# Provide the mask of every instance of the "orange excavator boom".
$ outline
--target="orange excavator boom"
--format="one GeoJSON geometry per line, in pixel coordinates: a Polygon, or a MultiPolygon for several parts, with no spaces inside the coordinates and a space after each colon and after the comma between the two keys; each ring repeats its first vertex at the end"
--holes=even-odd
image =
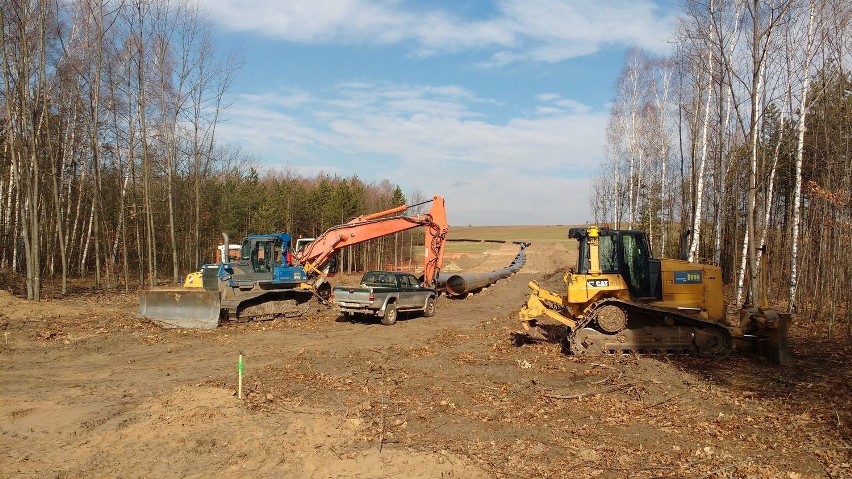
{"type": "Polygon", "coordinates": [[[297,258],[309,275],[320,273],[336,253],[346,247],[351,246],[370,240],[419,227],[424,227],[425,234],[424,283],[433,286],[443,263],[443,252],[448,226],[444,198],[436,196],[431,200],[415,205],[397,207],[380,212],[357,217],[343,224],[330,228],[298,254],[297,258]],[[432,203],[430,210],[424,214],[410,215],[404,214],[408,209],[430,202],[432,203]]]}

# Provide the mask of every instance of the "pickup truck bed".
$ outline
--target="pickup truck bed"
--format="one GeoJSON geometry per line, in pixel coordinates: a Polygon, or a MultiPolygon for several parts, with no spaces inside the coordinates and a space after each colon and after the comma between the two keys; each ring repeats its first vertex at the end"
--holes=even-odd
{"type": "Polygon", "coordinates": [[[359,287],[336,286],[333,290],[332,302],[343,315],[361,314],[379,316],[383,324],[390,325],[395,324],[399,311],[422,311],[425,316],[430,317],[435,314],[435,301],[438,293],[435,289],[423,286],[413,275],[407,273],[383,271],[369,271],[363,276],[359,287]]]}

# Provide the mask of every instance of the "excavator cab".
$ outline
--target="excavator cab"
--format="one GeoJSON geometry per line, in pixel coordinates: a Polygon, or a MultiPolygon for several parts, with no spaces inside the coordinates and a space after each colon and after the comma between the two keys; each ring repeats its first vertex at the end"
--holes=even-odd
{"type": "MultiPolygon", "coordinates": [[[[216,264],[205,265],[194,277],[201,276],[201,288],[195,280],[192,288],[175,288],[140,291],[140,315],[168,327],[215,328],[222,318],[238,320],[279,314],[276,298],[288,295],[279,293],[312,293],[324,302],[330,294],[331,288],[327,280],[337,269],[336,255],[345,248],[373,239],[419,227],[424,227],[426,249],[424,263],[424,275],[433,283],[442,265],[444,240],[448,230],[444,198],[436,196],[430,200],[411,206],[403,205],[379,212],[360,216],[340,225],[330,228],[317,238],[299,238],[292,249],[290,234],[249,235],[241,245],[238,257],[234,259],[223,253],[216,264]],[[431,202],[432,206],[428,212],[421,214],[405,214],[406,210],[431,202]]],[[[223,245],[229,245],[228,236],[223,233],[223,245]]]]}
{"type": "Polygon", "coordinates": [[[255,273],[267,273],[271,271],[273,267],[273,251],[277,252],[276,256],[281,257],[280,249],[281,249],[280,241],[263,239],[253,241],[246,239],[243,244],[241,260],[250,260],[255,273]]]}
{"type": "Polygon", "coordinates": [[[219,279],[230,277],[230,286],[244,289],[253,288],[257,285],[263,289],[284,289],[295,288],[308,278],[302,267],[291,265],[288,259],[292,257],[289,252],[291,238],[289,234],[283,233],[276,234],[256,234],[247,236],[242,243],[240,259],[235,262],[223,264],[219,275],[219,279]]]}

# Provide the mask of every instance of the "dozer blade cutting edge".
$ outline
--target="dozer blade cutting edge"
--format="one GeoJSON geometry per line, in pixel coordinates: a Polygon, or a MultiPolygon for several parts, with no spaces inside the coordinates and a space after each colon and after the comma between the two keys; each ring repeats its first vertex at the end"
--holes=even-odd
{"type": "Polygon", "coordinates": [[[171,290],[153,290],[140,292],[140,316],[151,320],[164,327],[176,328],[215,329],[219,323],[221,304],[219,293],[215,291],[211,291],[192,289],[175,289],[171,290]]]}

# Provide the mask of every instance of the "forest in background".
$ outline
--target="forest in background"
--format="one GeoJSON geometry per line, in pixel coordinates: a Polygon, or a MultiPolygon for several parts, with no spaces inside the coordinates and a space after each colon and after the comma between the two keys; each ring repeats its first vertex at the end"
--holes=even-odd
{"type": "Polygon", "coordinates": [[[607,134],[607,159],[593,182],[591,200],[597,221],[648,231],[655,256],[679,257],[682,243],[688,259],[714,262],[722,266],[725,282],[733,285],[736,303],[750,302],[753,291],[760,291],[761,273],[766,274],[770,303],[785,305],[792,311],[808,312],[810,318],[828,318],[830,332],[840,318],[850,329],[850,286],[852,282],[852,3],[844,0],[706,0],[687,2],[678,18],[678,30],[671,57],[655,57],[640,50],[629,51],[616,88],[607,134]],[[761,249],[765,244],[769,264],[761,264],[761,249]]]}
{"type": "MultiPolygon", "coordinates": [[[[232,79],[242,62],[236,53],[219,51],[211,39],[211,27],[194,2],[177,0],[79,0],[64,2],[41,0],[14,0],[0,2],[0,61],[0,106],[0,155],[0,271],[14,284],[17,273],[25,277],[28,298],[38,300],[43,277],[58,278],[64,295],[69,276],[93,276],[98,288],[153,286],[163,279],[177,283],[183,275],[211,259],[224,231],[236,240],[249,233],[289,232],[294,238],[315,236],[353,217],[407,203],[404,193],[390,182],[366,183],[356,176],[345,178],[323,174],[307,179],[287,169],[260,174],[249,155],[215,138],[232,79]]],[[[341,259],[343,269],[377,267],[388,262],[398,264],[408,259],[418,232],[408,232],[351,249],[341,259]]],[[[413,202],[420,202],[420,193],[409,192],[413,202]]]]}
{"type": "MultiPolygon", "coordinates": [[[[286,231],[295,236],[313,236],[354,216],[405,203],[405,195],[390,182],[366,183],[357,177],[318,176],[307,179],[290,170],[260,173],[249,154],[216,140],[216,130],[227,107],[228,90],[241,62],[238,54],[220,51],[212,42],[211,27],[193,2],[176,0],[0,1],[0,103],[3,111],[0,120],[0,271],[24,275],[28,297],[38,300],[43,277],[60,278],[65,293],[69,276],[92,275],[98,287],[133,287],[178,279],[208,259],[223,230],[236,239],[250,232],[286,231]]],[[[839,0],[705,0],[686,3],[681,10],[672,56],[660,58],[632,49],[617,84],[607,136],[607,156],[590,194],[596,222],[646,230],[657,256],[678,257],[684,232],[689,259],[719,263],[740,305],[758,288],[762,269],[768,273],[771,301],[832,318],[841,313],[851,325],[849,307],[852,278],[852,72],[852,4],[839,0]],[[769,264],[761,266],[760,246],[769,251],[769,264]]],[[[378,266],[407,259],[415,233],[348,252],[343,268],[378,266]]],[[[408,204],[422,200],[418,191],[408,193],[408,204]]]]}

